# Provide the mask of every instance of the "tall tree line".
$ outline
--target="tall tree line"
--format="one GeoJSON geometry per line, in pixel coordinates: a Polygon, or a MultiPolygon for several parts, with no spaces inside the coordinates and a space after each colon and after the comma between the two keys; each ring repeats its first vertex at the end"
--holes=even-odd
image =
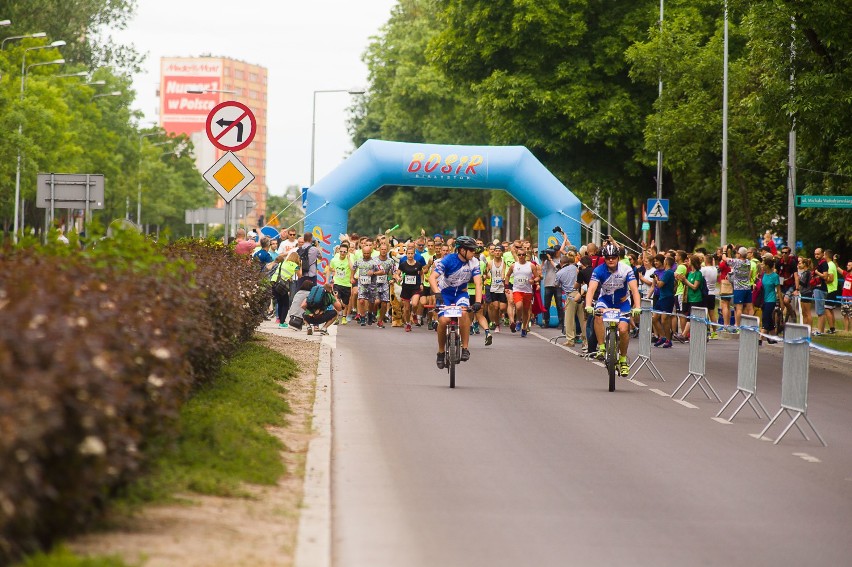
{"type": "MultiPolygon", "coordinates": [[[[720,215],[724,1],[720,0],[667,0],[661,32],[658,1],[550,0],[401,0],[364,57],[370,71],[370,94],[355,108],[352,131],[356,144],[368,138],[445,143],[525,145],[587,204],[597,195],[614,197],[617,225],[635,239],[639,237],[642,204],[656,192],[656,158],[658,150],[664,154],[663,194],[671,200],[672,220],[665,225],[664,242],[687,248],[719,229],[720,215]],[[657,95],[659,79],[665,83],[662,98],[657,95]]],[[[728,4],[729,30],[729,238],[752,239],[767,228],[786,235],[788,134],[795,123],[798,139],[798,194],[849,194],[852,190],[852,36],[852,1],[805,3],[781,0],[752,1],[732,0],[728,4]]],[[[830,244],[840,248],[852,246],[849,210],[799,209],[798,235],[807,245],[830,244]]],[[[412,215],[434,204],[414,198],[412,215]]],[[[393,190],[387,189],[377,199],[397,199],[393,190]]],[[[381,201],[363,204],[377,215],[381,201]]],[[[455,209],[459,214],[465,204],[463,197],[455,209]]]]}

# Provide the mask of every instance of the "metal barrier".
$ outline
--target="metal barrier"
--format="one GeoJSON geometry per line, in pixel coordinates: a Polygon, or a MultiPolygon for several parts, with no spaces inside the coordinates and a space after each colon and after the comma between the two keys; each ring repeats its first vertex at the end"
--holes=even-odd
{"type": "Polygon", "coordinates": [[[706,308],[692,307],[690,317],[690,333],[691,339],[689,345],[689,373],[671,395],[672,399],[691,378],[695,381],[686,391],[680,399],[682,402],[696,386],[700,387],[708,399],[713,399],[704,384],[708,387],[717,401],[721,402],[720,398],[705,375],[707,339],[707,318],[708,312],[706,308]]]}
{"type": "Polygon", "coordinates": [[[652,301],[647,299],[641,299],[641,311],[639,319],[639,343],[638,354],[632,362],[630,366],[631,372],[628,379],[634,379],[640,370],[647,365],[654,378],[664,382],[665,380],[651,359],[652,311],[652,301]]]}
{"type": "Polygon", "coordinates": [[[753,316],[741,315],[742,328],[740,329],[737,380],[737,389],[716,415],[718,418],[738,395],[742,394],[745,398],[727,421],[732,421],[747,402],[759,419],[763,419],[751,399],[756,401],[766,417],[770,417],[765,407],[757,397],[756,393],[758,353],[760,335],[758,331],[760,322],[758,318],[753,316]]]}
{"type": "Polygon", "coordinates": [[[825,448],[827,445],[807,416],[808,380],[809,382],[810,326],[795,324],[787,324],[785,328],[782,376],[782,384],[781,407],[757,437],[761,438],[772,427],[783,411],[792,419],[773,443],[778,444],[794,424],[806,440],[810,440],[796,422],[802,416],[825,448]]]}

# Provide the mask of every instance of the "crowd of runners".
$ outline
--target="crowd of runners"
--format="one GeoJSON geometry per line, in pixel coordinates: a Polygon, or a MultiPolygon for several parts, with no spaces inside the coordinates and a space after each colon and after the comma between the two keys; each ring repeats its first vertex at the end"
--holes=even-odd
{"type": "MultiPolygon", "coordinates": [[[[729,246],[711,251],[658,250],[653,244],[639,252],[610,241],[637,286],[639,296],[653,300],[653,344],[661,349],[691,340],[689,317],[692,307],[707,307],[712,323],[709,339],[717,338],[719,333],[738,333],[741,314],[760,316],[762,330],[770,336],[779,334],[785,322],[792,321],[812,325],[814,335],[835,333],[837,328],[852,330],[852,259],[843,268],[831,250],[816,249],[812,257],[793,255],[787,245],[778,249],[768,236],[762,247],[729,246]]],[[[298,237],[293,230],[282,232],[280,239],[261,238],[256,242],[238,233],[237,249],[252,253],[274,282],[279,279],[289,282],[287,293],[275,293],[274,317],[280,326],[286,328],[291,315],[303,316],[307,294],[313,286],[323,282],[329,294],[322,326],[355,324],[364,327],[398,327],[405,332],[437,330],[436,297],[429,280],[443,258],[456,254],[455,239],[438,234],[430,237],[425,234],[399,242],[384,234],[374,236],[344,235],[321,274],[319,248],[313,246],[311,232],[298,237]]],[[[542,327],[550,326],[551,305],[568,345],[594,354],[599,348],[593,321],[586,311],[588,291],[594,279],[594,269],[607,264],[601,248],[592,243],[576,247],[562,233],[562,244],[538,253],[529,240],[483,242],[479,239],[468,260],[477,267],[481,285],[481,308],[472,313],[470,333],[483,336],[484,345],[491,345],[495,334],[509,332],[526,337],[537,318],[542,327]]],[[[475,284],[470,277],[468,296],[475,298],[475,284]]],[[[630,318],[631,334],[637,333],[635,316],[630,318]]],[[[318,329],[308,324],[309,333],[318,329]]]]}

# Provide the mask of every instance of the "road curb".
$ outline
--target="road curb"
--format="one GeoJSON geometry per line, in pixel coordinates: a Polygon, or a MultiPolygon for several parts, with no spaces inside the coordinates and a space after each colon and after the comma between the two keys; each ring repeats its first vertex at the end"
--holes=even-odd
{"type": "Polygon", "coordinates": [[[315,396],[312,415],[312,430],[315,435],[309,444],[306,458],[302,500],[298,528],[294,562],[294,567],[331,567],[331,469],[332,423],[331,405],[332,353],[336,343],[336,327],[332,327],[330,335],[323,338],[320,348],[316,379],[315,396]]]}

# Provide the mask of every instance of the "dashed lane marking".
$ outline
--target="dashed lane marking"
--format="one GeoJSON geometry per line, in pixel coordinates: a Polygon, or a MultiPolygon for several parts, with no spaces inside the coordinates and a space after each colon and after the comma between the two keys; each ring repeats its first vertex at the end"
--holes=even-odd
{"type": "Polygon", "coordinates": [[[765,436],[761,437],[760,434],[749,434],[749,436],[759,440],[766,441],[771,441],[773,440],[769,437],[765,436]]]}
{"type": "Polygon", "coordinates": [[[731,425],[733,423],[728,420],[724,418],[718,417],[712,417],[711,419],[716,422],[719,423],[727,425],[731,425]]]}
{"type": "Polygon", "coordinates": [[[649,391],[654,393],[663,397],[669,397],[671,396],[667,393],[655,388],[650,388],[649,391]]]}
{"type": "Polygon", "coordinates": [[[681,400],[673,399],[674,402],[679,404],[690,409],[698,409],[698,406],[692,404],[683,400],[681,400]]]}
{"type": "Polygon", "coordinates": [[[634,379],[628,379],[626,380],[638,386],[644,387],[648,386],[646,384],[641,382],[634,379]]]}
{"type": "Polygon", "coordinates": [[[821,460],[813,456],[806,453],[800,453],[793,453],[793,455],[798,457],[808,462],[813,463],[818,463],[822,462],[821,460]]]}

